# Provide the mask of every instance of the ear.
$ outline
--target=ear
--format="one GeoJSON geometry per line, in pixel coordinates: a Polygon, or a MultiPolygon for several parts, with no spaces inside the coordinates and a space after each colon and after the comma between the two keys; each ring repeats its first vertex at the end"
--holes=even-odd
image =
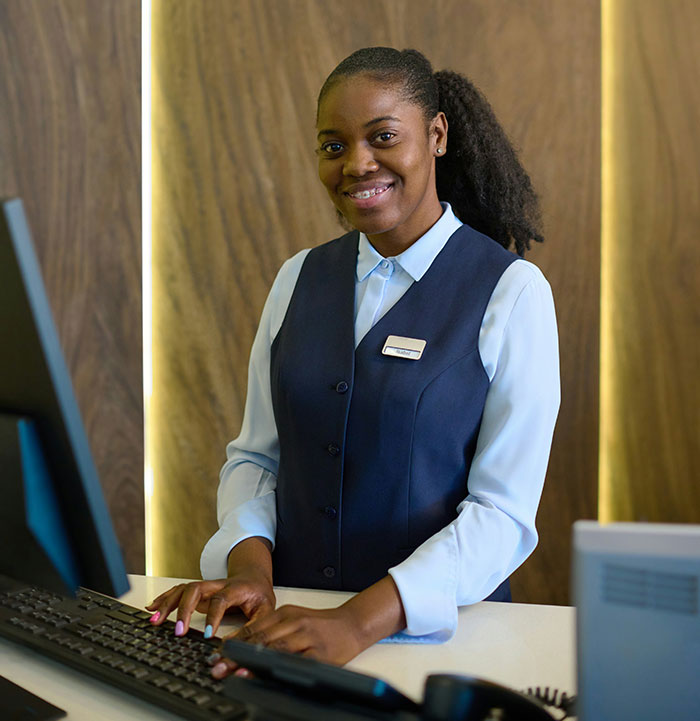
{"type": "Polygon", "coordinates": [[[433,154],[437,157],[444,157],[447,150],[447,137],[448,125],[446,117],[443,112],[439,112],[431,121],[429,135],[433,154]]]}

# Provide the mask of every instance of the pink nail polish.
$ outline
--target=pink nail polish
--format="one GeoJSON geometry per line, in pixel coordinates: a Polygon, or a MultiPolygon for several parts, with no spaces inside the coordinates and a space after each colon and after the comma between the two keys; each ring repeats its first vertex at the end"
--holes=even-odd
{"type": "Polygon", "coordinates": [[[222,676],[226,672],[227,668],[226,664],[224,662],[220,662],[215,665],[212,669],[212,675],[218,678],[222,676]]]}
{"type": "Polygon", "coordinates": [[[150,617],[149,621],[152,623],[156,623],[160,618],[160,614],[161,615],[159,611],[157,611],[150,617]]]}
{"type": "Polygon", "coordinates": [[[180,636],[184,635],[184,623],[180,620],[178,620],[175,627],[175,634],[176,636],[180,636]]]}

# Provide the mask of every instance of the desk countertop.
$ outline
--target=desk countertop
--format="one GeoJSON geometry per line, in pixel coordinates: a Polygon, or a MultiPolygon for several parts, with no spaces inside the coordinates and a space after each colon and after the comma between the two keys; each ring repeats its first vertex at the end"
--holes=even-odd
{"type": "MultiPolygon", "coordinates": [[[[348,664],[348,668],[385,679],[400,690],[417,699],[421,698],[424,679],[429,673],[448,672],[477,676],[519,689],[535,686],[547,686],[571,693],[575,692],[575,610],[571,607],[483,602],[460,609],[458,630],[454,638],[441,645],[375,644],[348,664]]],[[[68,721],[156,719],[163,721],[179,718],[80,676],[75,672],[0,639],[0,674],[69,712],[68,721]]],[[[318,608],[337,606],[351,595],[346,593],[297,589],[276,589],[278,604],[292,603],[318,608]]],[[[121,600],[130,605],[142,607],[157,595],[182,579],[130,576],[131,589],[121,600]]],[[[220,629],[220,636],[235,629],[241,622],[232,616],[220,629]]],[[[203,630],[204,616],[196,613],[192,626],[203,630]]]]}

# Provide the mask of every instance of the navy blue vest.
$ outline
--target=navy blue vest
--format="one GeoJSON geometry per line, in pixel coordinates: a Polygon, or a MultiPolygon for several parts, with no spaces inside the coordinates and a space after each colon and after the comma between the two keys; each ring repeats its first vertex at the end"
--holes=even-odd
{"type": "MultiPolygon", "coordinates": [[[[415,282],[354,348],[354,306],[358,235],[356,231],[311,250],[305,259],[284,320],[271,348],[271,394],[281,450],[277,486],[277,533],[273,561],[275,585],[358,591],[378,580],[428,538],[455,519],[457,505],[467,494],[467,476],[474,453],[489,382],[478,352],[479,333],[486,306],[501,275],[516,256],[465,224],[453,234],[420,281],[415,282]],[[421,360],[384,356],[381,351],[388,334],[427,340],[421,360]]],[[[508,600],[510,596],[507,580],[489,599],[508,600]]]]}

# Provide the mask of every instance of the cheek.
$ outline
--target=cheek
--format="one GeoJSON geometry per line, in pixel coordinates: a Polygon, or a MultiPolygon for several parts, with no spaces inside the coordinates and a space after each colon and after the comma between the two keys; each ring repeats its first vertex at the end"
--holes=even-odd
{"type": "Polygon", "coordinates": [[[337,184],[337,173],[335,167],[329,163],[325,162],[318,165],[318,176],[320,181],[329,193],[332,193],[337,184]]]}

